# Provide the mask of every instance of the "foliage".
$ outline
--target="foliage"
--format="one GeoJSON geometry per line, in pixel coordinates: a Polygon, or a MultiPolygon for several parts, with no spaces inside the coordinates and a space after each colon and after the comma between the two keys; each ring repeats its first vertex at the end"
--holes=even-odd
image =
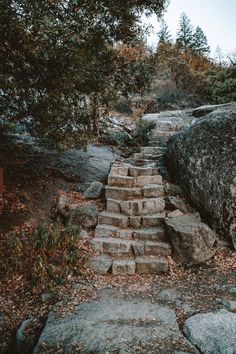
{"type": "Polygon", "coordinates": [[[225,67],[218,65],[206,72],[206,77],[208,81],[211,88],[212,99],[214,103],[218,104],[225,103],[232,101],[236,101],[236,65],[230,65],[229,67],[225,67]]]}
{"type": "Polygon", "coordinates": [[[188,51],[193,48],[193,39],[194,41],[193,34],[193,27],[190,20],[185,13],[182,13],[180,17],[179,24],[179,28],[177,34],[176,43],[180,49],[182,49],[185,54],[187,54],[188,51]]]}
{"type": "Polygon", "coordinates": [[[49,277],[58,283],[62,283],[69,271],[73,271],[76,267],[80,258],[80,255],[78,247],[78,240],[79,230],[76,226],[65,227],[58,222],[53,223],[47,220],[42,222],[33,230],[27,229],[16,232],[12,232],[5,241],[5,248],[9,253],[6,258],[6,263],[8,262],[10,267],[23,274],[28,279],[34,281],[42,281],[49,277]]]}
{"type": "Polygon", "coordinates": [[[199,56],[201,56],[208,55],[210,51],[210,47],[209,47],[207,38],[202,29],[198,26],[197,25],[195,32],[193,36],[193,51],[199,56]]]}
{"type": "Polygon", "coordinates": [[[133,111],[130,104],[127,100],[122,100],[118,101],[115,105],[114,108],[117,112],[125,114],[130,115],[134,112],[133,111]]]}
{"type": "Polygon", "coordinates": [[[159,16],[163,11],[167,2],[166,0],[132,0],[128,2],[123,2],[98,0],[53,0],[49,1],[41,0],[1,0],[0,27],[1,48],[0,57],[0,74],[1,90],[0,101],[1,113],[5,120],[12,121],[26,119],[32,134],[45,138],[53,144],[63,144],[66,139],[66,146],[86,144],[87,138],[92,138],[95,134],[97,129],[98,107],[115,99],[117,94],[123,94],[130,91],[142,90],[146,77],[146,66],[141,63],[128,63],[119,54],[116,48],[116,42],[134,43],[137,38],[141,36],[142,31],[140,23],[141,16],[144,11],[148,14],[155,13],[159,16]]]}
{"type": "Polygon", "coordinates": [[[171,43],[172,41],[171,35],[168,29],[168,26],[164,20],[161,21],[160,31],[158,33],[159,40],[159,44],[162,43],[171,43]]]}

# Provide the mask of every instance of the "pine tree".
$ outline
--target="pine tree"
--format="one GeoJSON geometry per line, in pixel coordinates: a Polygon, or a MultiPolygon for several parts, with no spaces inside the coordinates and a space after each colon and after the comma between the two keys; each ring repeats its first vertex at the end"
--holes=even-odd
{"type": "Polygon", "coordinates": [[[220,66],[224,65],[223,64],[224,59],[224,55],[222,50],[219,45],[217,45],[214,56],[216,63],[220,66]]]}
{"type": "Polygon", "coordinates": [[[157,34],[159,38],[159,44],[164,44],[171,43],[172,41],[171,35],[168,29],[168,26],[164,20],[162,20],[161,23],[160,30],[157,34]]]}
{"type": "Polygon", "coordinates": [[[182,13],[180,17],[179,24],[179,29],[177,33],[176,43],[180,49],[182,49],[184,53],[187,53],[189,49],[192,49],[193,47],[193,27],[190,21],[190,20],[185,13],[182,13]]]}
{"type": "Polygon", "coordinates": [[[207,38],[202,29],[198,26],[197,25],[195,32],[193,36],[193,49],[196,54],[200,56],[206,56],[210,51],[210,47],[209,47],[207,38]]]}

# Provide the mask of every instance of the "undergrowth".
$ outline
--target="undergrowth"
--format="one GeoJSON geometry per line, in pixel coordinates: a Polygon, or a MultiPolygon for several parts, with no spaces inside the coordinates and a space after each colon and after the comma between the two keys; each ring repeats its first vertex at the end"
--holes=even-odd
{"type": "Polygon", "coordinates": [[[48,279],[52,280],[57,284],[63,284],[68,274],[72,272],[77,274],[79,271],[78,265],[80,258],[80,252],[78,247],[79,237],[79,231],[77,226],[65,226],[58,221],[54,222],[50,220],[44,220],[34,229],[28,228],[18,229],[13,232],[8,233],[1,241],[1,253],[5,253],[0,262],[0,274],[5,274],[9,271],[13,270],[19,273],[33,283],[43,282],[48,279]]]}

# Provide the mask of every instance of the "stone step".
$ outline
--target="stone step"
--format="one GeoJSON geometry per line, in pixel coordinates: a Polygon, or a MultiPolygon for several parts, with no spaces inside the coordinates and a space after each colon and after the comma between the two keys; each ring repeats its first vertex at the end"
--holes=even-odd
{"type": "Polygon", "coordinates": [[[128,240],[113,238],[95,238],[91,240],[91,244],[95,251],[113,256],[120,256],[127,255],[132,256],[133,254],[132,241],[128,240]]]}
{"type": "Polygon", "coordinates": [[[150,154],[154,155],[163,154],[167,149],[167,147],[162,147],[158,146],[154,147],[148,146],[146,147],[142,147],[141,149],[141,153],[146,154],[150,154]]]}
{"type": "Polygon", "coordinates": [[[173,135],[177,133],[174,131],[163,131],[159,129],[153,129],[151,132],[150,137],[151,141],[153,139],[157,139],[161,137],[162,139],[162,137],[169,138],[173,135]]]}
{"type": "Polygon", "coordinates": [[[101,238],[108,237],[124,239],[128,240],[147,241],[165,241],[165,232],[164,227],[158,226],[159,227],[145,228],[136,229],[132,228],[128,228],[124,229],[107,225],[101,224],[96,227],[95,233],[95,237],[101,238]]]}
{"type": "Polygon", "coordinates": [[[165,221],[165,219],[166,213],[164,212],[165,213],[160,213],[147,215],[143,215],[142,218],[142,226],[146,228],[158,226],[164,225],[165,221]]]}
{"type": "Polygon", "coordinates": [[[127,228],[129,225],[129,218],[126,216],[118,213],[114,213],[106,211],[104,211],[100,213],[98,217],[98,223],[101,224],[105,224],[123,228],[127,228]]]}
{"type": "Polygon", "coordinates": [[[136,265],[136,272],[139,274],[153,274],[164,273],[168,272],[168,261],[166,258],[160,257],[139,257],[135,259],[136,265]]]}
{"type": "MultiPolygon", "coordinates": [[[[165,236],[165,232],[164,228],[159,226],[159,227],[146,228],[134,230],[132,232],[132,236],[135,240],[152,241],[164,241],[166,237],[165,236]]],[[[118,230],[117,232],[119,232],[118,230]]]]}
{"type": "Polygon", "coordinates": [[[133,187],[134,185],[134,179],[133,177],[125,176],[110,174],[108,177],[108,185],[110,186],[127,187],[133,187]]]}
{"type": "Polygon", "coordinates": [[[95,239],[96,238],[116,237],[116,232],[121,229],[119,227],[105,224],[98,224],[96,227],[94,235],[95,239]]]}
{"type": "Polygon", "coordinates": [[[122,259],[118,260],[114,260],[112,266],[112,274],[115,275],[131,275],[135,274],[136,268],[136,263],[134,259],[122,259]]]}
{"type": "Polygon", "coordinates": [[[153,160],[149,160],[141,158],[136,159],[134,160],[134,164],[137,166],[143,167],[152,163],[154,163],[153,160]]]}
{"type": "Polygon", "coordinates": [[[120,200],[110,199],[112,198],[107,198],[106,206],[106,210],[111,212],[120,213],[121,213],[120,200]]]}
{"type": "Polygon", "coordinates": [[[122,201],[110,199],[109,197],[107,200],[107,209],[105,209],[109,212],[116,213],[123,213],[124,215],[131,216],[138,216],[150,214],[155,213],[153,214],[159,213],[164,211],[165,207],[165,200],[161,197],[157,197],[153,198],[146,198],[134,199],[126,201],[122,201]]]}
{"type": "Polygon", "coordinates": [[[145,153],[135,153],[133,156],[134,159],[138,160],[143,159],[141,160],[154,161],[158,161],[163,157],[163,153],[158,154],[154,154],[150,153],[151,154],[145,153]]]}
{"type": "Polygon", "coordinates": [[[119,256],[128,255],[135,257],[144,256],[156,256],[167,257],[169,254],[170,247],[168,243],[163,242],[145,241],[128,240],[115,238],[95,238],[90,242],[94,250],[102,254],[106,254],[115,257],[119,256]]]}
{"type": "Polygon", "coordinates": [[[139,187],[128,188],[124,187],[120,187],[106,186],[105,188],[105,192],[106,198],[117,200],[126,200],[132,198],[141,198],[142,196],[142,189],[139,187]]]}
{"type": "Polygon", "coordinates": [[[147,199],[142,199],[125,201],[121,201],[120,203],[120,207],[121,213],[122,213],[128,216],[141,216],[150,214],[154,214],[163,212],[165,209],[165,200],[162,198],[151,198],[147,199]]]}
{"type": "Polygon", "coordinates": [[[170,251],[170,246],[168,243],[164,242],[159,242],[147,241],[145,244],[144,249],[144,253],[145,255],[160,256],[166,257],[169,255],[170,251]]]}
{"type": "Polygon", "coordinates": [[[168,138],[161,139],[159,138],[157,139],[153,139],[149,140],[149,145],[152,147],[160,146],[161,147],[166,147],[167,141],[170,139],[168,138]]]}
{"type": "Polygon", "coordinates": [[[111,165],[110,174],[115,175],[124,176],[128,176],[129,172],[129,166],[130,168],[129,164],[124,164],[126,163],[121,164],[117,164],[115,163],[111,165]]]}
{"type": "Polygon", "coordinates": [[[163,183],[163,179],[161,175],[156,175],[152,176],[139,176],[135,178],[135,183],[137,186],[141,186],[141,187],[147,184],[161,184],[163,183]]]}
{"type": "Polygon", "coordinates": [[[165,195],[164,187],[163,185],[155,184],[145,184],[142,188],[142,193],[144,197],[149,198],[157,197],[161,197],[165,195]]]}
{"type": "Polygon", "coordinates": [[[139,167],[132,166],[129,170],[129,175],[133,177],[144,176],[151,176],[158,175],[159,173],[159,169],[155,167],[139,167]]]}

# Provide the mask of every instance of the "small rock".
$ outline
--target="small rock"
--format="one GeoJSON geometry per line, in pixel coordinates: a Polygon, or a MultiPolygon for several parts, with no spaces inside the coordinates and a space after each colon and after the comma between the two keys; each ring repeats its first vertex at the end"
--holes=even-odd
{"type": "Polygon", "coordinates": [[[165,289],[158,293],[158,298],[160,298],[162,300],[167,301],[173,303],[174,303],[178,300],[181,300],[182,297],[180,293],[174,289],[165,289]]]}
{"type": "Polygon", "coordinates": [[[56,301],[57,303],[58,297],[55,293],[49,292],[50,293],[46,292],[44,293],[42,293],[41,296],[41,300],[46,303],[50,304],[54,304],[56,301]]]}
{"type": "Polygon", "coordinates": [[[101,274],[103,274],[102,275],[107,273],[111,267],[112,263],[112,259],[108,256],[104,255],[101,255],[90,259],[88,263],[88,265],[92,271],[93,270],[96,273],[101,274]]]}
{"type": "Polygon", "coordinates": [[[222,305],[223,305],[231,312],[236,312],[236,301],[231,301],[227,299],[223,299],[222,301],[222,305]]]}
{"type": "Polygon", "coordinates": [[[71,224],[75,224],[83,228],[92,228],[96,226],[97,225],[98,217],[98,210],[95,204],[79,204],[71,213],[69,219],[69,223],[71,224]]]}
{"type": "Polygon", "coordinates": [[[192,208],[189,207],[184,200],[178,197],[174,196],[169,196],[165,198],[166,202],[166,208],[171,211],[175,211],[177,209],[184,213],[192,212],[192,208]]]}
{"type": "Polygon", "coordinates": [[[86,190],[84,194],[85,198],[90,199],[98,199],[103,196],[104,191],[104,187],[103,183],[102,183],[98,181],[94,181],[96,182],[92,182],[88,189],[86,190]]]}
{"type": "Polygon", "coordinates": [[[227,290],[228,292],[232,294],[236,294],[236,286],[232,286],[234,287],[229,287],[227,290]]]}
{"type": "Polygon", "coordinates": [[[17,331],[16,335],[17,349],[17,353],[24,354],[31,353],[37,341],[41,331],[42,326],[40,322],[35,318],[34,317],[30,317],[30,318],[22,322],[20,326],[17,331]]]}
{"type": "Polygon", "coordinates": [[[58,197],[56,207],[57,210],[62,216],[66,216],[68,214],[68,210],[66,208],[69,201],[68,197],[62,195],[58,197]]]}
{"type": "Polygon", "coordinates": [[[81,230],[79,234],[79,236],[81,239],[85,239],[89,237],[88,232],[85,230],[81,230]]]}
{"type": "Polygon", "coordinates": [[[173,196],[180,196],[180,197],[184,196],[184,193],[180,186],[179,186],[175,184],[173,184],[167,183],[165,186],[166,193],[173,196]]]}
{"type": "Polygon", "coordinates": [[[185,214],[183,212],[177,209],[173,211],[168,213],[168,215],[167,213],[168,218],[172,218],[182,216],[185,214]]]}

